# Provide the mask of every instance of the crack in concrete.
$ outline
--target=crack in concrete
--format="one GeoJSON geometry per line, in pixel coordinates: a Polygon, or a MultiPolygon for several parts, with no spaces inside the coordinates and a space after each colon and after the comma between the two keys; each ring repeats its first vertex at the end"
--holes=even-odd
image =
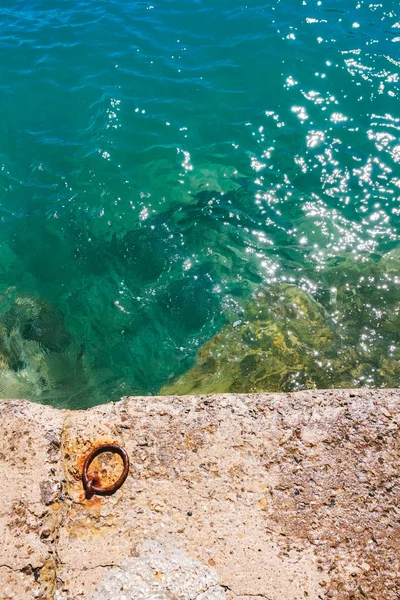
{"type": "Polygon", "coordinates": [[[63,583],[58,576],[59,567],[66,565],[64,564],[59,555],[59,548],[58,548],[60,536],[60,532],[67,520],[72,504],[72,500],[69,495],[66,485],[68,481],[68,477],[64,457],[65,440],[66,436],[67,423],[69,416],[65,415],[61,428],[60,439],[60,471],[63,475],[61,482],[61,493],[59,499],[62,507],[59,520],[58,520],[56,529],[54,533],[54,545],[55,567],[56,587],[54,592],[58,591],[63,583]]]}
{"type": "Polygon", "coordinates": [[[238,598],[238,600],[249,598],[263,598],[266,600],[273,600],[271,597],[267,596],[263,593],[251,594],[247,593],[243,594],[239,594],[235,592],[232,588],[226,585],[222,584],[219,585],[225,590],[228,591],[236,597],[238,598]]]}
{"type": "Polygon", "coordinates": [[[271,597],[267,596],[266,595],[262,593],[257,593],[259,594],[245,594],[243,597],[243,595],[240,597],[250,598],[254,597],[255,598],[263,598],[266,600],[273,600],[271,597]]]}
{"type": "Polygon", "coordinates": [[[221,588],[225,587],[218,584],[212,584],[205,589],[201,591],[197,594],[193,598],[192,600],[196,600],[201,596],[206,593],[211,591],[216,590],[219,588],[221,588]]]}
{"type": "Polygon", "coordinates": [[[17,573],[20,572],[22,573],[25,569],[25,567],[22,569],[16,569],[11,566],[7,564],[3,563],[4,564],[0,564],[0,568],[5,568],[17,573]]]}
{"type": "MultiPolygon", "coordinates": [[[[94,566],[86,567],[86,566],[81,568],[79,567],[74,567],[74,571],[75,570],[79,572],[93,571],[97,569],[104,568],[112,568],[122,570],[120,565],[112,563],[108,564],[104,564],[99,564],[94,566]]],[[[68,564],[66,563],[61,562],[60,565],[64,566],[68,566],[68,564]]]]}

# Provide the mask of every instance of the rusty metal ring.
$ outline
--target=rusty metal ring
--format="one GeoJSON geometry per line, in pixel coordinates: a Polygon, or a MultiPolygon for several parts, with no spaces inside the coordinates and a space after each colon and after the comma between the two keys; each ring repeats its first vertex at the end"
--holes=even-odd
{"type": "Polygon", "coordinates": [[[105,496],[111,495],[117,491],[122,486],[126,479],[129,471],[129,458],[126,451],[123,448],[116,444],[104,444],[93,449],[85,460],[82,476],[83,485],[86,493],[86,498],[88,499],[92,498],[94,494],[105,496]],[[117,453],[122,458],[123,464],[123,471],[120,477],[113,485],[106,487],[101,487],[97,479],[88,475],[88,469],[93,460],[100,454],[106,452],[117,453]]]}

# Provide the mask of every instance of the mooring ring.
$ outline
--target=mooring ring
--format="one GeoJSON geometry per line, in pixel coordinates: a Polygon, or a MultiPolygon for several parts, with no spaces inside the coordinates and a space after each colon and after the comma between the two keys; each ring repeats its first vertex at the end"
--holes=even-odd
{"type": "Polygon", "coordinates": [[[83,485],[86,493],[86,498],[89,499],[96,495],[106,496],[111,495],[117,491],[122,486],[126,479],[129,472],[129,458],[127,452],[121,447],[119,445],[110,443],[101,445],[92,450],[85,460],[82,476],[83,485]],[[120,477],[113,485],[103,488],[97,478],[88,476],[88,470],[93,460],[99,455],[107,452],[116,453],[122,458],[123,464],[123,471],[120,477]]]}

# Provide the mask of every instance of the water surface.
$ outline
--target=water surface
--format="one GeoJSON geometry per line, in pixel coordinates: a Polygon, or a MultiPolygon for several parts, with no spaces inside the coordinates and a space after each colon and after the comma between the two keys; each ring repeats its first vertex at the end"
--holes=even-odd
{"type": "MultiPolygon", "coordinates": [[[[344,264],[354,285],[354,273],[368,260],[375,264],[398,247],[400,225],[400,9],[394,0],[377,3],[352,0],[274,0],[266,2],[227,0],[164,0],[155,2],[4,0],[0,9],[0,269],[2,338],[0,393],[76,408],[116,399],[125,394],[153,394],[193,366],[198,350],[228,323],[235,323],[257,288],[291,282],[316,297],[335,295],[336,280],[331,269],[344,264]]],[[[378,343],[399,365],[397,325],[388,331],[364,322],[363,310],[351,316],[358,324],[359,342],[372,352],[378,343]]],[[[369,285],[382,291],[370,310],[398,312],[399,273],[392,270],[369,285]]],[[[386,386],[388,378],[369,373],[354,384],[386,386]]]]}

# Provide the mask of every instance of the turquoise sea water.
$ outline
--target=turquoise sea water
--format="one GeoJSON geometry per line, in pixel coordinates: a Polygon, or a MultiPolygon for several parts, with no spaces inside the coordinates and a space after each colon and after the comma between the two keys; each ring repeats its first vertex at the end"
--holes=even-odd
{"type": "MultiPolygon", "coordinates": [[[[325,271],[339,260],[351,268],[368,258],[374,261],[399,246],[400,222],[400,8],[394,0],[373,3],[360,0],[274,0],[270,2],[227,0],[81,1],[3,0],[0,9],[0,314],[3,318],[1,395],[22,396],[75,408],[116,399],[125,394],[151,394],[192,366],[199,348],[228,322],[233,322],[256,287],[288,280],[317,295],[325,271]]],[[[376,330],[367,330],[362,343],[372,347],[376,341],[376,330]]],[[[386,342],[394,352],[398,331],[386,342]]],[[[385,310],[385,292],[382,288],[381,309],[385,310]]],[[[400,285],[395,276],[388,287],[400,285]]]]}

